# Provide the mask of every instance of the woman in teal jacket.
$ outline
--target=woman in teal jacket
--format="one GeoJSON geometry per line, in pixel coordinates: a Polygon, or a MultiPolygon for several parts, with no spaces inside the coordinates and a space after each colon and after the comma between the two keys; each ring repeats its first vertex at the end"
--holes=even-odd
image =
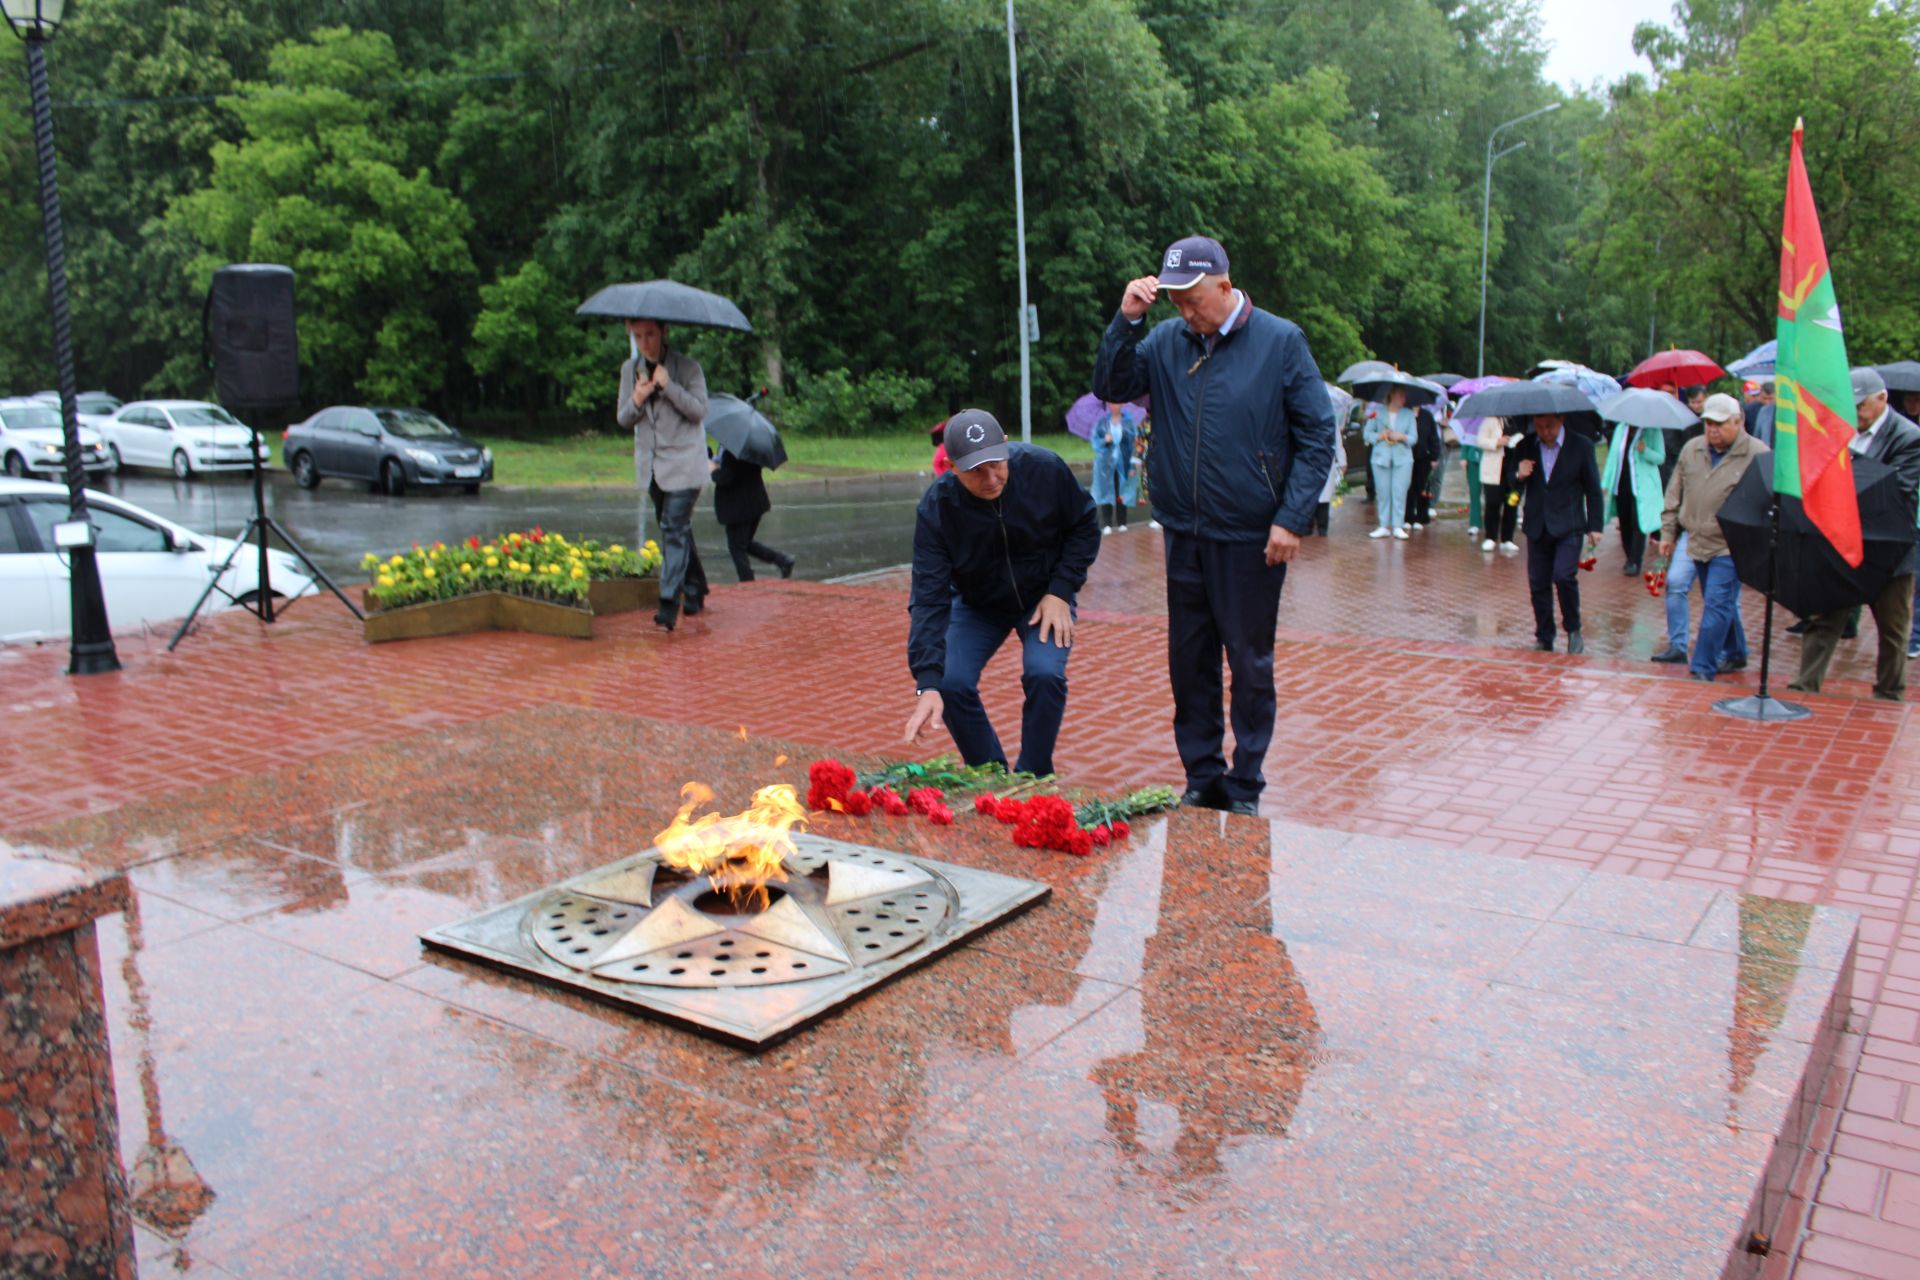
{"type": "Polygon", "coordinates": [[[1405,388],[1395,387],[1389,390],[1386,404],[1369,406],[1362,439],[1370,446],[1370,465],[1375,482],[1376,502],[1381,523],[1369,537],[1407,539],[1406,510],[1413,465],[1412,444],[1417,430],[1414,412],[1406,407],[1405,388]]]}
{"type": "Polygon", "coordinates": [[[1639,573],[1648,537],[1659,532],[1664,503],[1660,469],[1667,456],[1662,430],[1629,427],[1623,423],[1615,425],[1602,482],[1608,505],[1606,520],[1618,519],[1625,556],[1623,574],[1630,577],[1639,573]],[[1623,465],[1623,460],[1631,458],[1631,466],[1623,465]]]}

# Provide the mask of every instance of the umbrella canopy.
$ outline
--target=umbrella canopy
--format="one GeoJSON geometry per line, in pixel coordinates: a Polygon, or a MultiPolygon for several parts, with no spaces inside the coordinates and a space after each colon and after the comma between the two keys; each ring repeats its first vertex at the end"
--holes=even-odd
{"type": "Polygon", "coordinates": [[[1435,383],[1451,391],[1455,384],[1465,381],[1464,376],[1451,373],[1442,372],[1423,376],[1424,380],[1435,383]]]}
{"type": "Polygon", "coordinates": [[[1674,349],[1654,355],[1643,361],[1629,373],[1627,381],[1634,386],[1657,387],[1670,383],[1680,386],[1703,385],[1719,377],[1727,376],[1728,371],[1702,353],[1692,349],[1674,349]]]}
{"type": "Polygon", "coordinates": [[[1920,362],[1905,360],[1877,366],[1889,390],[1896,392],[1920,392],[1920,362]]]}
{"type": "Polygon", "coordinates": [[[650,281],[610,285],[598,291],[576,309],[576,315],[628,319],[651,319],[665,323],[731,330],[746,333],[753,332],[750,322],[734,303],[718,295],[669,280],[650,281]]]}
{"type": "Polygon", "coordinates": [[[1774,375],[1776,367],[1777,340],[1769,340],[1727,366],[1727,373],[1745,379],[1753,379],[1774,375]]]}
{"type": "Polygon", "coordinates": [[[1513,383],[1515,379],[1502,375],[1483,375],[1456,383],[1448,388],[1448,395],[1456,401],[1455,411],[1450,423],[1457,441],[1463,445],[1472,445],[1483,416],[1469,416],[1462,413],[1459,406],[1468,396],[1491,387],[1513,383]]]}
{"type": "MultiPolygon", "coordinates": [[[[1091,440],[1093,424],[1108,414],[1108,405],[1090,392],[1076,400],[1065,416],[1065,423],[1071,433],[1083,439],[1091,440]]],[[[1149,410],[1149,397],[1143,396],[1138,400],[1130,402],[1123,408],[1123,415],[1136,425],[1146,416],[1149,410]]]]}
{"type": "Polygon", "coordinates": [[[1911,503],[1902,500],[1897,472],[1881,463],[1862,457],[1852,460],[1865,552],[1859,568],[1850,567],[1806,516],[1798,497],[1782,496],[1778,548],[1770,554],[1769,504],[1773,501],[1771,466],[1763,462],[1749,467],[1717,516],[1742,583],[1765,593],[1771,584],[1776,602],[1804,618],[1871,600],[1905,565],[1914,548],[1914,515],[1911,503]]]}
{"type": "Polygon", "coordinates": [[[1334,380],[1340,383],[1352,383],[1358,380],[1376,377],[1397,372],[1391,364],[1378,360],[1363,360],[1347,367],[1334,380]]]}
{"type": "Polygon", "coordinates": [[[1595,407],[1590,398],[1574,386],[1540,379],[1513,382],[1475,392],[1460,403],[1458,413],[1471,417],[1527,418],[1537,414],[1593,413],[1595,407]]]}
{"type": "Polygon", "coordinates": [[[1616,379],[1583,365],[1567,363],[1539,375],[1536,380],[1546,383],[1571,386],[1576,388],[1591,401],[1596,403],[1620,391],[1622,386],[1616,379]]]}
{"type": "Polygon", "coordinates": [[[1333,383],[1325,382],[1332,406],[1337,431],[1343,428],[1354,401],[1354,397],[1333,383]]]}
{"type": "Polygon", "coordinates": [[[787,453],[775,426],[748,402],[730,395],[715,394],[709,396],[708,409],[703,425],[706,432],[727,451],[744,461],[768,468],[777,468],[787,460],[787,453]]]}
{"type": "Polygon", "coordinates": [[[1664,430],[1683,430],[1701,421],[1683,402],[1665,392],[1635,387],[1620,391],[1600,402],[1597,407],[1601,418],[1637,427],[1664,430]]]}
{"type": "Polygon", "coordinates": [[[1398,388],[1405,390],[1407,405],[1411,407],[1428,406],[1447,394],[1445,388],[1425,380],[1389,369],[1387,373],[1370,375],[1352,383],[1354,397],[1365,401],[1384,403],[1393,389],[1398,388]]]}

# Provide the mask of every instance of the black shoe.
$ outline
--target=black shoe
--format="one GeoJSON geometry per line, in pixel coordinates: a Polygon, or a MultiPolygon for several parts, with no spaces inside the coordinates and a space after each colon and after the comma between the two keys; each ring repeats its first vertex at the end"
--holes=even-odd
{"type": "Polygon", "coordinates": [[[1706,682],[1714,682],[1715,678],[1713,674],[1694,672],[1690,671],[1690,677],[1695,680],[1706,682]]]}
{"type": "Polygon", "coordinates": [[[1841,633],[1841,638],[1845,640],[1849,640],[1857,638],[1858,634],[1858,626],[1857,625],[1847,625],[1841,633]]]}
{"type": "Polygon", "coordinates": [[[1717,666],[1717,672],[1724,674],[1747,669],[1749,659],[1742,657],[1728,657],[1722,659],[1717,666]]]}
{"type": "Polygon", "coordinates": [[[779,572],[782,579],[790,579],[792,575],[796,563],[793,557],[787,557],[784,561],[779,564],[779,572]]]}
{"type": "Polygon", "coordinates": [[[698,616],[704,611],[705,595],[689,595],[684,597],[684,602],[682,608],[683,613],[688,617],[698,616]]]}
{"type": "Polygon", "coordinates": [[[677,605],[671,601],[667,601],[660,604],[654,616],[654,620],[657,625],[669,632],[674,631],[678,618],[679,610],[677,605]]]}
{"type": "Polygon", "coordinates": [[[1689,656],[1686,650],[1675,647],[1670,647],[1663,652],[1653,655],[1650,660],[1655,663],[1670,664],[1682,664],[1688,661],[1689,656]]]}
{"type": "Polygon", "coordinates": [[[1536,641],[1536,647],[1537,651],[1546,652],[1555,652],[1555,646],[1552,640],[1536,641]]]}
{"type": "Polygon", "coordinates": [[[1189,788],[1181,797],[1180,806],[1186,808],[1201,808],[1223,810],[1228,807],[1228,802],[1218,786],[1206,788],[1189,788]]]}
{"type": "Polygon", "coordinates": [[[1804,620],[1800,620],[1784,628],[1784,633],[1791,635],[1802,635],[1808,630],[1808,623],[1804,620]]]}
{"type": "Polygon", "coordinates": [[[1582,633],[1578,630],[1567,633],[1567,653],[1573,655],[1585,654],[1584,643],[1582,633]]]}
{"type": "Polygon", "coordinates": [[[1630,577],[1635,576],[1641,573],[1641,564],[1637,561],[1630,561],[1625,564],[1622,570],[1622,575],[1630,577]]]}
{"type": "Polygon", "coordinates": [[[1234,815],[1254,817],[1259,816],[1258,802],[1250,799],[1230,800],[1225,807],[1225,811],[1234,815]]]}

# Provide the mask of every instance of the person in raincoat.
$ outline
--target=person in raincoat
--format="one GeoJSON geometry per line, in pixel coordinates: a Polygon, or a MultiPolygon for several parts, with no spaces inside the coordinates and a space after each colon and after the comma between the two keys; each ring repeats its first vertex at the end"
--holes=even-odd
{"type": "Polygon", "coordinates": [[[1648,536],[1659,533],[1664,492],[1660,484],[1661,465],[1667,460],[1663,431],[1630,427],[1623,423],[1615,425],[1602,482],[1608,505],[1606,520],[1618,519],[1625,559],[1622,573],[1628,577],[1640,573],[1648,536]]]}
{"type": "Polygon", "coordinates": [[[1403,387],[1389,389],[1387,403],[1369,406],[1362,438],[1371,447],[1370,466],[1374,477],[1380,523],[1369,537],[1407,539],[1407,500],[1412,478],[1413,458],[1412,446],[1417,430],[1414,413],[1406,407],[1406,393],[1403,387]]]}
{"type": "Polygon", "coordinates": [[[1095,420],[1091,433],[1094,461],[1091,489],[1103,534],[1127,531],[1127,508],[1133,503],[1137,491],[1135,429],[1123,403],[1108,403],[1108,415],[1095,420]]]}

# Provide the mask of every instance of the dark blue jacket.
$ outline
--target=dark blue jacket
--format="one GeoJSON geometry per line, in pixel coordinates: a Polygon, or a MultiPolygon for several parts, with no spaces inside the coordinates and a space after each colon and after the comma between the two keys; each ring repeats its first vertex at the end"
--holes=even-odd
{"type": "Polygon", "coordinates": [[[1255,308],[1248,298],[1230,331],[1220,334],[1209,357],[1203,339],[1178,318],[1164,321],[1150,331],[1117,313],[1105,333],[1096,362],[1092,390],[1102,401],[1128,401],[1150,391],[1153,430],[1148,467],[1153,514],[1169,530],[1217,541],[1266,543],[1273,524],[1304,534],[1333,461],[1336,429],[1330,398],[1302,331],[1294,323],[1255,308]]]}
{"type": "Polygon", "coordinates": [[[1098,552],[1100,535],[1093,501],[1064,461],[1050,450],[1016,443],[1009,446],[1009,478],[1001,496],[989,504],[969,494],[952,471],[934,480],[918,505],[914,538],[908,659],[918,689],[938,687],[944,674],[951,601],[956,593],[971,608],[1012,623],[1027,621],[1045,594],[1072,602],[1098,552]]]}

